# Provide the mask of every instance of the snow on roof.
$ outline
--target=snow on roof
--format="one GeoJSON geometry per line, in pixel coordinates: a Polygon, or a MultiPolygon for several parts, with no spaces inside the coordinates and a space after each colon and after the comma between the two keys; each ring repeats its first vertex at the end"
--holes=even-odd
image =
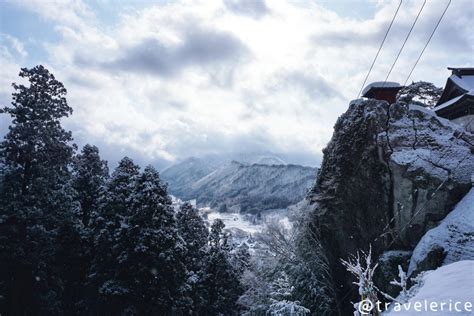
{"type": "Polygon", "coordinates": [[[466,91],[469,91],[474,90],[474,75],[464,75],[461,77],[460,77],[456,75],[451,75],[450,78],[456,85],[460,87],[466,91]]]}
{"type": "Polygon", "coordinates": [[[442,104],[435,107],[435,110],[438,111],[451,105],[455,103],[463,97],[464,97],[464,94],[449,100],[442,104]]]}
{"type": "Polygon", "coordinates": [[[368,92],[373,88],[397,88],[401,87],[399,83],[395,82],[391,82],[387,81],[386,82],[382,81],[377,81],[379,82],[374,82],[366,86],[362,92],[362,95],[364,95],[368,92]]]}

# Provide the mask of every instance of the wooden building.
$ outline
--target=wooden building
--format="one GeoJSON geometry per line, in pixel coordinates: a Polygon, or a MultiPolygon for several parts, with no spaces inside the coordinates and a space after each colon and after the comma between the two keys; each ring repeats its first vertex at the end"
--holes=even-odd
{"type": "Polygon", "coordinates": [[[362,97],[380,100],[384,100],[391,104],[396,101],[396,96],[399,90],[403,88],[399,83],[393,82],[373,82],[364,88],[362,92],[362,97]]]}
{"type": "Polygon", "coordinates": [[[473,132],[474,130],[474,68],[453,68],[449,67],[448,69],[452,71],[452,75],[448,78],[442,95],[434,109],[434,110],[438,116],[446,118],[464,126],[468,131],[473,132]]]}

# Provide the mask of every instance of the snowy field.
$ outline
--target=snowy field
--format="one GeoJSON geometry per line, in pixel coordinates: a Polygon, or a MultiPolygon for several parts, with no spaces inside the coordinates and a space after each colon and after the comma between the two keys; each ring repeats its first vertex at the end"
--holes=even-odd
{"type": "Polygon", "coordinates": [[[260,216],[249,214],[243,214],[232,212],[225,212],[225,213],[216,211],[208,207],[204,208],[201,208],[200,211],[204,219],[211,223],[216,219],[221,219],[229,230],[233,230],[237,229],[250,234],[261,232],[264,227],[266,221],[275,218],[289,226],[290,224],[287,215],[287,209],[272,210],[266,211],[260,216]]]}

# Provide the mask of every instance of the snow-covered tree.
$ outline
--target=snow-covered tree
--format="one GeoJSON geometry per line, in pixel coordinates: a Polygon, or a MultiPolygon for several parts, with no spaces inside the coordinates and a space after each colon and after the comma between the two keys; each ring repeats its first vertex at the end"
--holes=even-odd
{"type": "Polygon", "coordinates": [[[257,257],[251,257],[249,269],[245,270],[241,278],[242,283],[245,291],[239,298],[238,302],[244,310],[243,315],[265,315],[271,303],[270,298],[270,294],[272,291],[270,279],[273,277],[269,275],[273,270],[276,262],[275,258],[268,258],[257,257]]]}
{"type": "Polygon", "coordinates": [[[203,308],[205,301],[203,285],[203,280],[205,271],[205,260],[208,254],[208,238],[209,232],[198,210],[188,203],[182,205],[177,213],[177,224],[179,233],[185,244],[186,253],[185,258],[185,263],[187,270],[187,276],[186,281],[188,288],[188,294],[192,301],[192,306],[190,306],[189,312],[196,312],[203,308]]]}
{"type": "Polygon", "coordinates": [[[424,107],[433,108],[441,96],[443,89],[437,87],[433,84],[428,82],[420,81],[418,82],[414,82],[400,90],[397,95],[397,102],[407,104],[412,104],[419,105],[424,107]]]}
{"type": "Polygon", "coordinates": [[[72,176],[72,183],[77,195],[77,200],[80,205],[80,213],[83,224],[87,226],[89,223],[91,213],[99,208],[99,202],[103,196],[105,189],[105,184],[108,177],[109,176],[107,162],[101,159],[99,153],[99,149],[95,146],[87,144],[82,149],[81,153],[75,156],[73,161],[72,176]]]}
{"type": "Polygon", "coordinates": [[[65,258],[58,258],[57,241],[66,236],[59,236],[60,228],[64,225],[72,226],[74,232],[73,214],[77,209],[72,200],[74,193],[71,187],[69,169],[75,146],[71,144],[72,140],[71,133],[62,128],[61,119],[70,115],[73,109],[67,105],[65,87],[42,65],[30,69],[22,68],[19,75],[29,81],[29,85],[13,84],[14,91],[11,106],[2,108],[0,112],[8,115],[13,119],[9,131],[0,145],[0,189],[0,221],[2,228],[0,232],[0,289],[4,298],[1,303],[7,314],[57,314],[61,309],[61,294],[63,286],[57,263],[65,258]]]}
{"type": "MultiPolygon", "coordinates": [[[[113,174],[110,182],[114,190],[119,188],[119,192],[124,195],[120,198],[109,197],[121,214],[118,225],[114,224],[106,226],[112,239],[111,258],[99,272],[109,269],[103,275],[101,282],[96,283],[101,300],[102,308],[110,313],[117,314],[125,313],[146,314],[165,314],[178,313],[187,308],[190,304],[185,283],[186,273],[184,262],[185,248],[184,243],[178,234],[178,230],[171,201],[167,194],[165,185],[161,182],[158,172],[149,165],[135,180],[132,188],[119,179],[125,179],[124,170],[117,170],[113,174]],[[127,193],[125,188],[131,188],[131,193],[127,193]]],[[[133,165],[126,159],[119,167],[125,167],[126,172],[135,174],[133,165]]]]}
{"type": "Polygon", "coordinates": [[[299,301],[294,300],[293,292],[294,288],[290,283],[288,276],[284,271],[280,271],[275,277],[275,278],[271,285],[272,291],[270,294],[272,303],[269,307],[268,311],[270,315],[300,316],[309,314],[310,310],[301,305],[299,301]]]}
{"type": "Polygon", "coordinates": [[[120,218],[126,215],[130,209],[130,197],[133,192],[139,172],[139,166],[134,163],[132,159],[124,157],[119,163],[113,172],[106,186],[106,193],[101,203],[101,213],[106,216],[115,218],[115,224],[119,224],[120,218]]]}
{"type": "Polygon", "coordinates": [[[95,308],[100,311],[117,312],[121,310],[123,301],[123,297],[127,292],[122,288],[120,283],[115,278],[115,270],[117,266],[117,260],[120,250],[117,245],[119,238],[120,229],[127,215],[131,209],[131,203],[130,198],[134,192],[139,172],[139,166],[135,164],[130,158],[124,157],[119,163],[108,180],[105,186],[105,192],[99,202],[99,208],[91,213],[90,228],[91,252],[92,259],[89,270],[88,286],[91,290],[87,299],[88,303],[85,307],[91,313],[95,308]]]}
{"type": "Polygon", "coordinates": [[[377,294],[377,290],[373,282],[373,276],[378,265],[372,263],[372,252],[370,247],[368,254],[363,252],[362,255],[358,253],[355,257],[347,261],[341,260],[342,263],[350,273],[351,273],[357,278],[357,282],[353,283],[357,285],[360,298],[360,302],[354,303],[354,315],[371,315],[376,316],[380,314],[378,308],[373,308],[377,305],[378,299],[377,294]],[[361,307],[360,304],[364,304],[361,307]]]}
{"type": "Polygon", "coordinates": [[[133,271],[129,286],[133,293],[140,298],[137,303],[137,307],[141,314],[167,314],[188,308],[189,300],[186,296],[185,282],[186,272],[184,263],[185,245],[178,233],[178,229],[170,199],[167,194],[166,187],[161,181],[158,172],[151,166],[147,166],[138,179],[134,194],[132,196],[132,212],[129,216],[127,221],[122,225],[120,243],[130,247],[119,255],[119,263],[123,270],[124,276],[133,271]]]}
{"type": "Polygon", "coordinates": [[[251,255],[250,254],[249,247],[246,242],[242,242],[239,246],[232,250],[231,255],[231,263],[234,267],[235,270],[237,274],[241,275],[249,268],[251,255]]]}
{"type": "Polygon", "coordinates": [[[209,243],[210,247],[205,270],[203,285],[206,292],[205,297],[206,299],[204,308],[199,313],[211,315],[228,315],[235,314],[239,308],[237,301],[243,290],[240,281],[240,276],[231,262],[230,246],[228,242],[229,236],[224,230],[225,225],[222,220],[216,219],[211,226],[211,231],[209,237],[209,243]]]}
{"type": "Polygon", "coordinates": [[[199,215],[199,211],[190,204],[186,203],[182,205],[177,213],[177,224],[180,236],[182,237],[186,245],[187,257],[186,262],[188,269],[197,272],[202,264],[202,260],[206,253],[207,249],[206,249],[209,232],[201,216],[199,215]]]}

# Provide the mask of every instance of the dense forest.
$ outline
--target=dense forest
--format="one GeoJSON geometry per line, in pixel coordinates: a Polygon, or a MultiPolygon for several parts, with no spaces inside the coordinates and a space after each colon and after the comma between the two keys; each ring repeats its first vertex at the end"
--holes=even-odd
{"type": "Polygon", "coordinates": [[[269,226],[259,237],[266,250],[251,257],[247,245],[233,243],[221,220],[216,219],[209,228],[191,204],[173,205],[166,186],[152,165],[142,169],[128,157],[124,157],[110,175],[107,162],[101,159],[98,147],[86,144],[80,151],[73,142],[72,134],[61,126],[61,120],[74,112],[66,100],[66,88],[43,65],[30,69],[21,69],[20,76],[28,80],[30,85],[13,84],[12,104],[2,109],[2,113],[11,116],[11,126],[0,147],[0,313],[7,315],[145,315],[186,314],[205,315],[260,314],[309,313],[330,303],[325,285],[315,276],[314,267],[325,267],[321,258],[313,258],[303,249],[312,245],[293,246],[299,242],[298,236],[289,236],[287,229],[278,223],[269,226]]]}

